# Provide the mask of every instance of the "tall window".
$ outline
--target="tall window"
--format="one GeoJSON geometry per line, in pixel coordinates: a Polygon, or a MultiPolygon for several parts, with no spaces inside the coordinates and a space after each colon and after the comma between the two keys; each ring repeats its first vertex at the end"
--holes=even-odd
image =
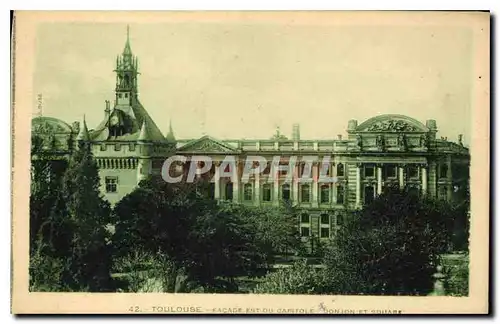
{"type": "Polygon", "coordinates": [[[310,202],[310,186],[307,184],[303,184],[301,187],[301,202],[310,202]]]}
{"type": "Polygon", "coordinates": [[[447,177],[448,169],[448,165],[445,163],[444,163],[440,165],[440,178],[445,178],[447,177]]]}
{"type": "Polygon", "coordinates": [[[106,177],[105,180],[106,192],[109,193],[113,193],[117,192],[117,183],[118,181],[117,177],[106,177]]]}
{"type": "Polygon", "coordinates": [[[324,184],[321,186],[320,201],[322,203],[329,203],[330,199],[330,187],[328,184],[324,184]]]}
{"type": "Polygon", "coordinates": [[[262,196],[263,201],[267,201],[267,202],[271,201],[271,188],[270,184],[264,184],[262,188],[263,192],[263,198],[262,196]]]}
{"type": "Polygon", "coordinates": [[[309,214],[305,213],[302,213],[300,217],[300,231],[301,237],[309,237],[310,235],[310,218],[309,214]]]}
{"type": "Polygon", "coordinates": [[[329,238],[330,236],[330,215],[326,213],[320,215],[320,238],[329,238]]]}
{"type": "Polygon", "coordinates": [[[337,203],[339,204],[343,204],[344,202],[345,191],[345,187],[343,185],[339,185],[337,188],[337,203]]]}
{"type": "Polygon", "coordinates": [[[285,200],[290,200],[290,185],[288,184],[283,184],[282,187],[282,199],[285,200]]]}
{"type": "Polygon", "coordinates": [[[336,216],[336,220],[337,226],[339,226],[343,225],[343,215],[341,214],[337,214],[336,216]]]}
{"type": "Polygon", "coordinates": [[[339,177],[343,177],[344,175],[344,165],[341,163],[340,162],[337,166],[337,176],[339,177]]]}
{"type": "Polygon", "coordinates": [[[253,187],[251,183],[246,183],[244,186],[244,200],[247,201],[251,201],[253,196],[253,187]]]}
{"type": "Polygon", "coordinates": [[[367,186],[365,187],[364,198],[364,202],[365,204],[369,204],[373,202],[374,198],[374,193],[375,191],[373,186],[367,186]]]}
{"type": "Polygon", "coordinates": [[[228,182],[230,183],[226,183],[225,190],[225,199],[228,200],[232,200],[233,198],[233,183],[228,182]]]}

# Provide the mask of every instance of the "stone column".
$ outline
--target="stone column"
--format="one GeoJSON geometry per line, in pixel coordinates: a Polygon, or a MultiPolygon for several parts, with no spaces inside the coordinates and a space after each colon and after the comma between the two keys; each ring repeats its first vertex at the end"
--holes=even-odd
{"type": "Polygon", "coordinates": [[[331,193],[332,193],[332,197],[331,201],[333,205],[337,204],[337,187],[339,182],[337,178],[336,180],[337,173],[336,171],[336,167],[335,163],[332,163],[331,166],[331,173],[335,180],[336,179],[332,184],[332,188],[331,193]]]}
{"type": "Polygon", "coordinates": [[[299,188],[298,184],[299,178],[301,175],[298,174],[300,169],[298,163],[296,163],[296,165],[294,167],[294,175],[292,185],[292,199],[294,204],[299,204],[299,196],[298,194],[299,188]]]}
{"type": "Polygon", "coordinates": [[[260,204],[260,173],[256,173],[254,176],[254,205],[259,206],[260,204]]]}
{"type": "Polygon", "coordinates": [[[312,207],[318,207],[318,180],[319,176],[318,167],[318,163],[316,162],[313,163],[312,174],[312,179],[313,177],[312,186],[312,207]]]}
{"type": "Polygon", "coordinates": [[[399,185],[400,189],[403,189],[405,184],[404,183],[404,165],[401,165],[398,167],[399,171],[399,185]]]}
{"type": "Polygon", "coordinates": [[[277,174],[273,182],[273,198],[272,196],[273,205],[279,206],[279,184],[280,184],[278,175],[277,174]]]}
{"type": "Polygon", "coordinates": [[[214,185],[214,199],[219,200],[220,198],[220,164],[219,162],[215,162],[214,165],[215,169],[214,180],[215,184],[214,185]]]}
{"type": "Polygon", "coordinates": [[[377,167],[377,195],[380,195],[382,192],[382,168],[380,164],[378,164],[377,167]]]}
{"type": "Polygon", "coordinates": [[[356,207],[360,207],[361,203],[361,165],[359,162],[356,166],[356,207]]]}
{"type": "Polygon", "coordinates": [[[233,202],[239,202],[239,185],[240,181],[239,174],[239,163],[240,162],[236,161],[233,170],[234,177],[233,188],[233,202]]]}
{"type": "Polygon", "coordinates": [[[427,168],[424,164],[421,168],[422,184],[422,194],[425,195],[426,195],[427,191],[427,168]]]}

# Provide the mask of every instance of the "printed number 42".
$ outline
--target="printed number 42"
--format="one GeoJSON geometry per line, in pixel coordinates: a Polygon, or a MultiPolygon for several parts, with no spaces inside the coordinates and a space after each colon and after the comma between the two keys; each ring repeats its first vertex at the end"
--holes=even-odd
{"type": "Polygon", "coordinates": [[[134,312],[139,312],[140,310],[139,311],[139,306],[131,306],[129,309],[129,311],[134,312]]]}

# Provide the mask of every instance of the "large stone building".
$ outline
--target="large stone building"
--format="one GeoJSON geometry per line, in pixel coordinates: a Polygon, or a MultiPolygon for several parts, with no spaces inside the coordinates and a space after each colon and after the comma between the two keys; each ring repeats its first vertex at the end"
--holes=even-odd
{"type": "Polygon", "coordinates": [[[102,122],[89,132],[85,120],[71,126],[58,119],[46,117],[35,117],[32,123],[33,135],[43,139],[47,150],[52,152],[55,159],[69,156],[77,141],[87,141],[91,143],[92,150],[100,170],[101,189],[106,198],[113,204],[132,191],[142,179],[151,174],[160,174],[165,159],[175,154],[186,156],[188,160],[195,156],[209,156],[214,162],[210,175],[220,173],[217,163],[232,155],[237,162],[236,179],[220,178],[212,184],[211,195],[216,199],[257,206],[270,205],[279,205],[281,200],[289,200],[303,211],[298,221],[302,236],[307,237],[314,235],[327,239],[342,223],[343,211],[350,208],[357,208],[371,201],[389,184],[396,184],[435,198],[458,202],[465,200],[468,194],[470,153],[462,143],[461,134],[457,143],[436,136],[438,130],[436,120],[428,120],[424,123],[404,115],[382,115],[371,118],[361,123],[351,119],[347,124],[347,139],[339,135],[335,139],[327,140],[301,139],[299,125],[293,125],[292,135],[290,139],[278,133],[270,139],[252,140],[220,140],[207,136],[192,140],[175,139],[171,125],[165,137],[141,104],[138,95],[138,59],[133,56],[127,34],[127,40],[123,52],[116,60],[116,82],[114,103],[112,109],[110,101],[105,102],[102,122]],[[274,156],[281,156],[281,163],[285,163],[293,156],[299,157],[294,172],[300,174],[304,166],[299,159],[305,156],[316,156],[320,162],[312,164],[312,179],[311,183],[286,182],[286,173],[281,173],[275,180],[269,181],[270,164],[262,174],[251,176],[248,182],[241,182],[242,169],[247,156],[265,156],[270,163],[274,156]],[[321,169],[338,180],[332,183],[322,183],[317,179],[321,169]],[[325,166],[321,161],[327,156],[330,160],[325,166]]]}

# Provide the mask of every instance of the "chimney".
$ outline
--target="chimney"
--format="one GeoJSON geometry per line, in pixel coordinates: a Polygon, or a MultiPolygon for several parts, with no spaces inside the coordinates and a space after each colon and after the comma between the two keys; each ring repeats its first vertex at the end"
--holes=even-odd
{"type": "Polygon", "coordinates": [[[295,141],[300,141],[300,125],[298,123],[294,123],[296,124],[293,124],[292,135],[292,140],[295,141]]]}
{"type": "Polygon", "coordinates": [[[337,135],[338,139],[338,140],[342,140],[342,135],[340,134],[337,135]]]}

